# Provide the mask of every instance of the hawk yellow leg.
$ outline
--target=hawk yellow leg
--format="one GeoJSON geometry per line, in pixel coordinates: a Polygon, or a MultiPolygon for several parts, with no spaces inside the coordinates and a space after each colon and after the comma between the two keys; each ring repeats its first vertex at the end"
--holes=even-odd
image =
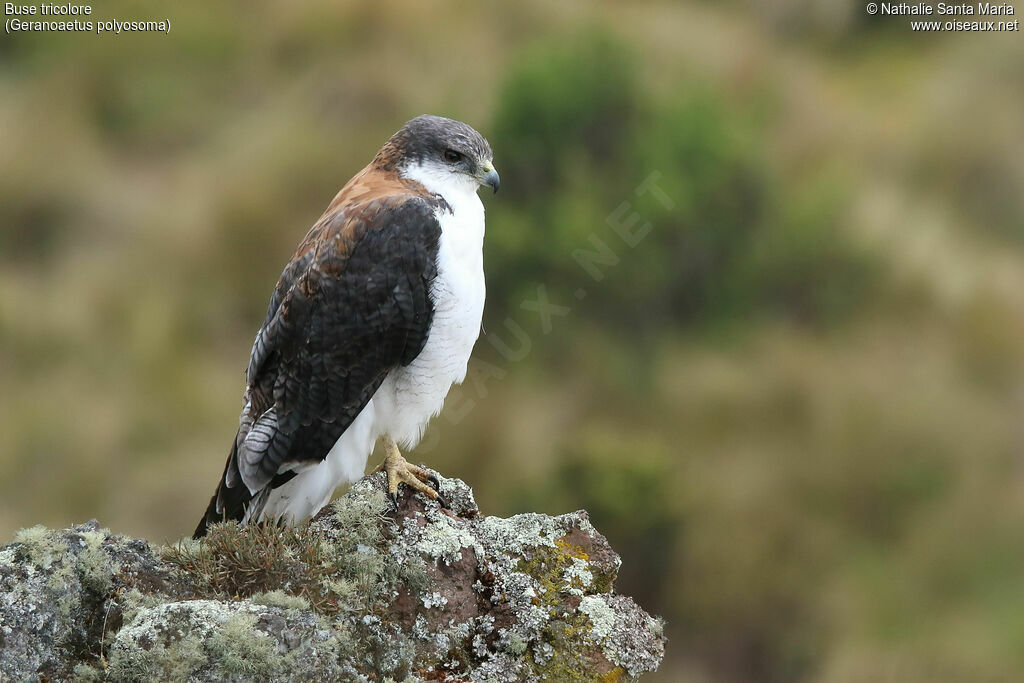
{"type": "Polygon", "coordinates": [[[398,487],[400,483],[405,483],[409,488],[422,493],[430,499],[437,500],[444,507],[449,507],[443,497],[438,493],[439,481],[433,474],[418,466],[410,463],[402,456],[395,441],[389,437],[385,436],[381,438],[385,451],[385,460],[376,471],[382,471],[386,473],[387,477],[389,495],[396,512],[398,508],[398,487]],[[429,482],[433,487],[429,486],[424,482],[429,482]]]}

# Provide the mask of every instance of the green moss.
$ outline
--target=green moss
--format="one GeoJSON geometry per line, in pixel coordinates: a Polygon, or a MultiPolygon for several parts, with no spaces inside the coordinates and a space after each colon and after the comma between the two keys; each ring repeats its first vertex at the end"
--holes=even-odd
{"type": "Polygon", "coordinates": [[[348,495],[340,497],[332,503],[336,519],[340,523],[352,528],[372,526],[375,520],[385,516],[390,508],[390,503],[386,495],[380,490],[373,488],[371,484],[364,484],[365,490],[357,491],[358,495],[348,495]]]}
{"type": "Polygon", "coordinates": [[[584,656],[593,649],[588,639],[589,625],[582,615],[573,615],[566,619],[549,621],[542,634],[543,642],[550,646],[548,657],[540,657],[536,645],[530,656],[535,671],[542,680],[563,681],[593,681],[593,662],[584,656]]]}
{"type": "Polygon", "coordinates": [[[64,618],[69,617],[73,608],[77,602],[77,595],[71,589],[76,578],[76,573],[73,565],[66,563],[55,569],[47,581],[46,588],[55,602],[58,611],[64,618]]]}
{"type": "Polygon", "coordinates": [[[111,588],[113,581],[113,570],[108,554],[103,550],[102,545],[106,539],[106,533],[98,532],[85,532],[81,534],[86,546],[78,554],[76,562],[78,566],[83,587],[101,595],[106,594],[111,588]]]}
{"type": "Polygon", "coordinates": [[[333,595],[337,605],[351,605],[356,603],[359,599],[359,586],[353,581],[342,578],[330,578],[324,580],[323,584],[325,589],[333,595]]]}
{"type": "Polygon", "coordinates": [[[212,659],[220,666],[224,673],[265,681],[278,671],[279,659],[275,644],[271,637],[255,630],[256,618],[252,615],[240,614],[230,617],[207,641],[207,648],[212,659]]]}
{"type": "Polygon", "coordinates": [[[610,588],[611,579],[604,573],[597,571],[595,566],[589,563],[589,555],[579,546],[569,543],[563,537],[556,540],[553,546],[538,546],[527,552],[527,557],[519,560],[516,570],[527,574],[537,581],[542,591],[538,597],[539,601],[552,608],[563,601],[562,594],[583,595],[610,588]]]}
{"type": "Polygon", "coordinates": [[[524,558],[519,560],[517,564],[517,570],[534,578],[542,589],[537,597],[538,600],[549,606],[555,606],[559,601],[558,594],[561,588],[560,583],[561,569],[568,564],[563,555],[556,550],[545,547],[536,548],[529,559],[524,558]]]}
{"type": "Polygon", "coordinates": [[[105,680],[105,674],[103,670],[96,666],[81,663],[74,666],[71,678],[72,683],[99,683],[105,680]]]}
{"type": "Polygon", "coordinates": [[[24,550],[32,562],[43,569],[49,569],[54,561],[64,555],[67,550],[66,546],[58,536],[51,530],[41,525],[31,527],[18,530],[14,536],[14,542],[22,544],[24,550]]]}
{"type": "Polygon", "coordinates": [[[257,629],[257,615],[215,601],[188,601],[180,603],[170,603],[136,613],[135,618],[120,631],[117,643],[110,650],[110,677],[115,680],[167,680],[180,681],[187,680],[202,669],[218,680],[271,680],[278,674],[282,665],[276,642],[271,636],[257,629]]]}
{"type": "Polygon", "coordinates": [[[105,531],[57,531],[38,525],[17,531],[14,538],[16,545],[11,558],[16,562],[19,555],[27,561],[26,571],[31,573],[37,569],[50,572],[44,585],[50,600],[62,617],[68,618],[84,598],[80,589],[91,592],[90,599],[105,596],[113,584],[113,568],[101,545],[107,537],[105,531]]]}
{"type": "Polygon", "coordinates": [[[535,671],[543,680],[573,681],[582,680],[619,681],[626,673],[624,669],[617,667],[595,679],[595,667],[602,657],[598,648],[602,640],[610,634],[615,624],[615,613],[601,596],[586,596],[582,600],[578,611],[563,619],[551,620],[544,628],[540,644],[534,646],[530,656],[535,671]]]}
{"type": "Polygon", "coordinates": [[[207,657],[200,639],[195,636],[188,636],[165,644],[156,644],[148,649],[133,647],[116,649],[111,656],[108,674],[110,679],[119,681],[138,682],[154,680],[181,681],[188,680],[191,675],[206,664],[207,657]]]}
{"type": "Polygon", "coordinates": [[[163,603],[167,600],[157,595],[144,594],[134,587],[126,591],[119,593],[118,598],[122,612],[122,616],[124,623],[128,623],[134,620],[136,615],[140,609],[151,608],[163,603]]]}
{"type": "Polygon", "coordinates": [[[262,605],[290,610],[308,610],[310,607],[309,601],[300,596],[291,595],[281,590],[275,590],[257,594],[251,597],[249,601],[255,604],[262,605]]]}
{"type": "Polygon", "coordinates": [[[332,574],[324,579],[325,586],[331,593],[339,609],[347,611],[367,611],[390,601],[392,592],[397,587],[403,587],[415,596],[421,595],[427,584],[426,564],[414,557],[403,563],[392,562],[387,556],[389,537],[395,530],[393,521],[387,516],[391,504],[383,492],[371,487],[368,479],[355,486],[363,486],[338,499],[332,504],[334,515],[331,526],[336,528],[333,542],[325,543],[325,552],[334,570],[332,574]]]}
{"type": "MultiPolygon", "coordinates": [[[[596,594],[602,594],[611,592],[614,581],[616,577],[614,572],[599,572],[595,571],[593,574],[593,581],[590,592],[596,594]]],[[[595,568],[591,566],[592,571],[595,568]]]]}

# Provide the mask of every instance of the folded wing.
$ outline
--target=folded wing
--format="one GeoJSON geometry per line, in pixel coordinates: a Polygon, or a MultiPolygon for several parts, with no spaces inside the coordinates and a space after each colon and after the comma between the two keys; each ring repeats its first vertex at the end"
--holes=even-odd
{"type": "Polygon", "coordinates": [[[355,202],[335,203],[305,237],[292,261],[286,267],[273,294],[264,323],[255,338],[247,371],[246,402],[223,476],[195,536],[204,535],[207,524],[226,519],[243,519],[254,496],[285,483],[301,467],[319,463],[372,397],[390,370],[413,361],[425,345],[434,310],[428,293],[435,274],[440,227],[435,216],[442,200],[405,191],[374,196],[366,193],[355,202]]]}

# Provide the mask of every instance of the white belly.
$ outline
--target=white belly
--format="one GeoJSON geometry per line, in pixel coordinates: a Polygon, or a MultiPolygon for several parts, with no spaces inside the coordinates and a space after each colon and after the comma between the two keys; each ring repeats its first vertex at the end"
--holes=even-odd
{"type": "Polygon", "coordinates": [[[484,228],[484,207],[474,191],[467,196],[446,197],[454,212],[437,216],[442,227],[437,259],[438,272],[430,291],[434,312],[426,343],[420,354],[407,366],[397,368],[389,374],[371,400],[335,444],[323,462],[303,471],[270,494],[261,518],[274,519],[283,517],[295,521],[313,514],[328,503],[336,486],[354,481],[363,475],[368,458],[378,437],[388,435],[405,448],[413,448],[419,441],[430,419],[440,411],[450,388],[464,379],[472,349],[480,331],[485,295],[482,255],[484,228]]]}
{"type": "Polygon", "coordinates": [[[408,366],[400,367],[390,373],[374,397],[376,418],[381,434],[390,436],[407,449],[418,443],[429,420],[440,411],[450,387],[464,379],[472,349],[479,335],[485,296],[485,286],[482,262],[483,210],[477,199],[478,212],[467,211],[468,207],[459,207],[454,215],[446,214],[439,217],[442,227],[438,256],[438,272],[430,292],[435,312],[426,344],[421,352],[408,366]]]}

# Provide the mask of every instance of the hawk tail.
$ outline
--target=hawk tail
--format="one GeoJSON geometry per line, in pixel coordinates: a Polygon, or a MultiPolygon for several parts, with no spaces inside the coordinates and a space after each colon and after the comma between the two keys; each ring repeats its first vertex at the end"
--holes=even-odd
{"type": "Polygon", "coordinates": [[[193,538],[197,539],[206,535],[209,526],[215,523],[234,520],[240,522],[245,518],[246,505],[252,496],[244,485],[228,487],[227,482],[234,468],[234,478],[237,478],[237,460],[238,442],[237,438],[233,441],[230,454],[227,460],[224,472],[205,512],[193,534],[193,538]]]}

